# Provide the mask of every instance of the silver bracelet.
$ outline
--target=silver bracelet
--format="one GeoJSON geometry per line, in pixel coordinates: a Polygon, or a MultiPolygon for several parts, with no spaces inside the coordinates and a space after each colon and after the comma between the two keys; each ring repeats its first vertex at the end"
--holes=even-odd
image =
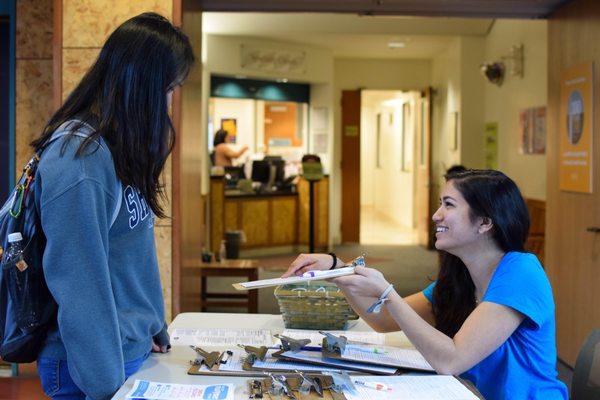
{"type": "Polygon", "coordinates": [[[367,313],[374,313],[376,314],[380,313],[381,309],[385,303],[388,299],[389,301],[388,296],[391,292],[393,289],[393,284],[390,284],[384,291],[377,301],[374,303],[367,309],[367,313]]]}

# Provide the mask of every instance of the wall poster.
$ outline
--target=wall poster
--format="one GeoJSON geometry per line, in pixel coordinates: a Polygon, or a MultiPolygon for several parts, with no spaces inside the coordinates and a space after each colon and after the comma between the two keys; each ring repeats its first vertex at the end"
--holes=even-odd
{"type": "Polygon", "coordinates": [[[228,132],[227,139],[229,144],[230,143],[236,143],[237,135],[237,122],[235,118],[222,118],[221,121],[221,129],[222,129],[228,132]]]}
{"type": "Polygon", "coordinates": [[[489,122],[485,123],[484,138],[484,146],[485,168],[490,169],[498,169],[498,122],[489,122]]]}
{"type": "Polygon", "coordinates": [[[520,131],[520,143],[519,154],[545,154],[546,146],[546,106],[542,107],[536,107],[524,109],[519,113],[520,131]]]}
{"type": "Polygon", "coordinates": [[[593,122],[594,118],[593,99],[593,63],[589,62],[568,69],[562,73],[559,122],[559,188],[562,190],[583,193],[592,193],[593,150],[593,122]]]}

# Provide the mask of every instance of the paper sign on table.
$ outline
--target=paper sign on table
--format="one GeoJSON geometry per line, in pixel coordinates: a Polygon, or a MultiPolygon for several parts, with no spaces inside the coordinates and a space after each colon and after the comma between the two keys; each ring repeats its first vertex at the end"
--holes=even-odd
{"type": "Polygon", "coordinates": [[[127,393],[126,397],[134,399],[171,400],[233,400],[235,387],[233,384],[197,385],[190,385],[154,382],[142,380],[135,380],[134,385],[131,391],[127,393]]]}
{"type": "Polygon", "coordinates": [[[273,339],[269,330],[261,329],[234,329],[216,328],[194,329],[183,329],[179,328],[173,330],[170,335],[172,345],[176,345],[187,346],[191,345],[198,346],[236,346],[240,344],[255,346],[273,346],[273,339]]]}

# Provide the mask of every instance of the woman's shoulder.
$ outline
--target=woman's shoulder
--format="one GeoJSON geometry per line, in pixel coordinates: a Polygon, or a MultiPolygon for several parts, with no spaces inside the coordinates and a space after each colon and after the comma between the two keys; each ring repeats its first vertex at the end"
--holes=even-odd
{"type": "Polygon", "coordinates": [[[542,294],[544,295],[551,294],[551,289],[549,280],[541,264],[536,256],[532,253],[518,252],[508,252],[503,258],[496,271],[493,276],[490,286],[497,287],[502,287],[514,294],[515,291],[536,296],[542,294]]]}
{"type": "MultiPolygon", "coordinates": [[[[82,147],[91,131],[89,126],[81,126],[64,135],[56,138],[43,150],[38,169],[45,190],[51,187],[57,191],[72,185],[77,182],[88,179],[107,187],[114,187],[117,180],[111,153],[105,141],[100,137],[95,138],[86,146],[82,147]]],[[[61,132],[59,127],[55,132],[61,132]]]]}

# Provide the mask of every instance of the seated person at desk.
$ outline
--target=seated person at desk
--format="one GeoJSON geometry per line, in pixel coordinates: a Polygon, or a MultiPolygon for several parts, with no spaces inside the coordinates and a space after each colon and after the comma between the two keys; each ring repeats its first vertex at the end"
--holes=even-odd
{"type": "MultiPolygon", "coordinates": [[[[378,270],[357,266],[355,275],[331,279],[341,288],[354,310],[376,331],[385,332],[402,330],[438,373],[459,376],[473,383],[486,399],[568,399],[567,388],[556,376],[555,308],[551,286],[541,265],[535,255],[523,252],[529,228],[529,215],[522,197],[515,183],[501,172],[489,170],[468,170],[446,176],[446,183],[441,194],[441,205],[432,217],[436,227],[436,249],[444,251],[438,279],[422,291],[403,298],[393,288],[378,270]]],[[[300,275],[309,270],[326,270],[343,264],[335,255],[319,254],[302,254],[292,263],[284,276],[300,275]]]]}
{"type": "Polygon", "coordinates": [[[227,141],[227,136],[228,134],[226,130],[220,129],[215,134],[213,143],[214,147],[213,153],[211,155],[211,159],[213,162],[214,166],[233,166],[232,160],[239,157],[248,149],[247,145],[242,146],[238,151],[231,148],[227,141]]]}

